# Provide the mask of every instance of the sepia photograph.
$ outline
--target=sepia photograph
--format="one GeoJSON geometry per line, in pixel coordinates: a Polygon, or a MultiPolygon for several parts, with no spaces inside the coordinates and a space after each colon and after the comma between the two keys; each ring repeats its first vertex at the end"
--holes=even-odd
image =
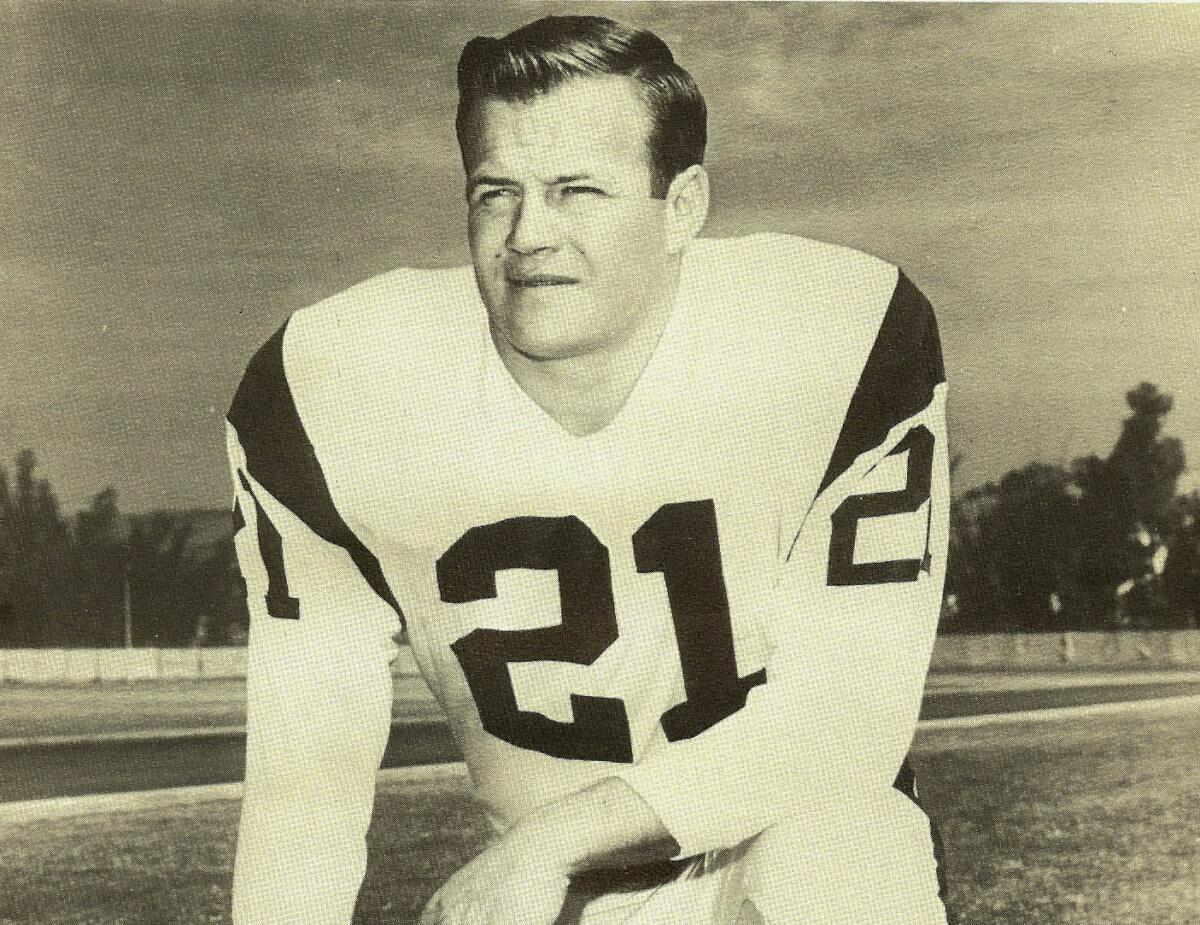
{"type": "Polygon", "coordinates": [[[0,0],[0,924],[64,925],[1192,925],[1200,920],[1200,384],[1200,101],[1200,8],[1186,4],[452,0],[0,0]]]}

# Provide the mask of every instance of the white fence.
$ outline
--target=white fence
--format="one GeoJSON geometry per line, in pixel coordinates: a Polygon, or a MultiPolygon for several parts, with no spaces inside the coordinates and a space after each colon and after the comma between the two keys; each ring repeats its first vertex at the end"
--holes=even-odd
{"type": "Polygon", "coordinates": [[[1145,668],[1200,667],[1200,630],[1163,631],[1077,632],[1038,634],[998,634],[939,637],[934,651],[933,668],[945,670],[982,669],[1005,669],[1028,670],[1060,668],[1145,668]]]}
{"type": "MultiPolygon", "coordinates": [[[[246,650],[242,648],[213,648],[159,649],[141,648],[134,649],[0,649],[0,680],[36,684],[80,683],[102,680],[227,679],[245,678],[246,672],[246,650]]],[[[393,667],[394,674],[415,675],[417,670],[410,651],[405,646],[393,667]]]]}
{"type": "MultiPolygon", "coordinates": [[[[932,665],[935,670],[1029,670],[1063,668],[1143,668],[1200,667],[1200,630],[1105,633],[1003,634],[940,637],[935,647],[932,665]]],[[[241,648],[199,648],[189,649],[0,649],[0,680],[36,684],[78,683],[102,680],[223,679],[246,677],[246,651],[241,648]]],[[[392,670],[401,676],[418,674],[410,649],[403,648],[392,670]]]]}

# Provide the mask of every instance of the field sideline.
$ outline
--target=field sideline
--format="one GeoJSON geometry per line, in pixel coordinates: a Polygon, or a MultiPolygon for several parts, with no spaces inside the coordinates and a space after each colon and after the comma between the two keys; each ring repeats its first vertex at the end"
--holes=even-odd
{"type": "MultiPolygon", "coordinates": [[[[918,735],[914,753],[926,801],[945,832],[953,903],[966,925],[1012,925],[1047,922],[1059,925],[1192,925],[1200,904],[1200,876],[1193,861],[1200,838],[1200,802],[1194,798],[1200,711],[1193,701],[1180,700],[1129,713],[977,728],[926,728],[918,735]]],[[[165,925],[226,921],[237,802],[224,801],[0,826],[0,868],[7,874],[0,889],[0,923],[165,925]]],[[[360,899],[356,923],[409,923],[437,884],[479,847],[483,823],[459,776],[443,780],[381,784],[371,836],[372,860],[360,899]]]]}
{"type": "MultiPolygon", "coordinates": [[[[117,682],[47,685],[0,682],[0,741],[30,738],[135,733],[166,729],[205,729],[243,726],[246,712],[244,679],[117,682]]],[[[936,671],[929,674],[926,690],[927,699],[952,696],[976,696],[1084,688],[1175,687],[1194,685],[1200,693],[1200,669],[1167,669],[996,671],[936,671]]],[[[393,716],[398,719],[439,719],[441,712],[421,677],[398,675],[394,677],[393,716]]]]}
{"type": "MultiPolygon", "coordinates": [[[[84,685],[43,688],[0,686],[0,804],[22,803],[55,798],[82,797],[81,812],[96,802],[87,795],[212,785],[240,781],[243,776],[245,688],[240,682],[187,682],[84,685]]],[[[1049,673],[976,673],[931,675],[922,710],[922,727],[974,725],[1024,721],[1026,712],[1040,720],[1140,708],[1139,703],[1158,698],[1200,697],[1200,678],[1190,672],[1071,672],[1049,673]]],[[[392,729],[383,764],[387,768],[458,760],[459,755],[434,700],[419,678],[396,679],[392,729]]],[[[54,812],[69,812],[69,806],[59,805],[54,812]]]]}

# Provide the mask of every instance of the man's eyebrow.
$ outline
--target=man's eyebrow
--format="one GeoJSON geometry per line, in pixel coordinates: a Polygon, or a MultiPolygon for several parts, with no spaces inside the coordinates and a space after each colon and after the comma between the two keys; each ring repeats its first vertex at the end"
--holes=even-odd
{"type": "Polygon", "coordinates": [[[478,175],[470,178],[467,182],[466,187],[468,194],[479,186],[517,186],[516,181],[510,179],[488,175],[478,175]]]}

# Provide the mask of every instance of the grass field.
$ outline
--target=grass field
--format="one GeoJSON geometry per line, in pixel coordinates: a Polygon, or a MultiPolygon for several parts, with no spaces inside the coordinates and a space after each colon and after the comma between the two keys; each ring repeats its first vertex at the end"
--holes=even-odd
{"type": "MultiPolygon", "coordinates": [[[[944,828],[953,902],[965,925],[1192,925],[1200,920],[1200,870],[1195,861],[1200,838],[1200,717],[1193,708],[1160,705],[1135,713],[1062,722],[922,732],[915,755],[926,801],[944,828]]],[[[159,925],[226,921],[237,805],[220,803],[15,825],[0,823],[0,923],[117,923],[159,925]]],[[[484,825],[462,782],[381,787],[371,838],[372,858],[355,921],[361,923],[410,923],[435,886],[479,847],[484,825]]]]}
{"type": "Polygon", "coordinates": [[[945,830],[952,897],[965,925],[1016,925],[1021,922],[1072,925],[1193,925],[1200,920],[1200,868],[1195,861],[1200,840],[1200,716],[1192,705],[1181,709],[1160,706],[1144,712],[1074,721],[922,734],[918,740],[917,763],[925,798],[945,830]]]}

